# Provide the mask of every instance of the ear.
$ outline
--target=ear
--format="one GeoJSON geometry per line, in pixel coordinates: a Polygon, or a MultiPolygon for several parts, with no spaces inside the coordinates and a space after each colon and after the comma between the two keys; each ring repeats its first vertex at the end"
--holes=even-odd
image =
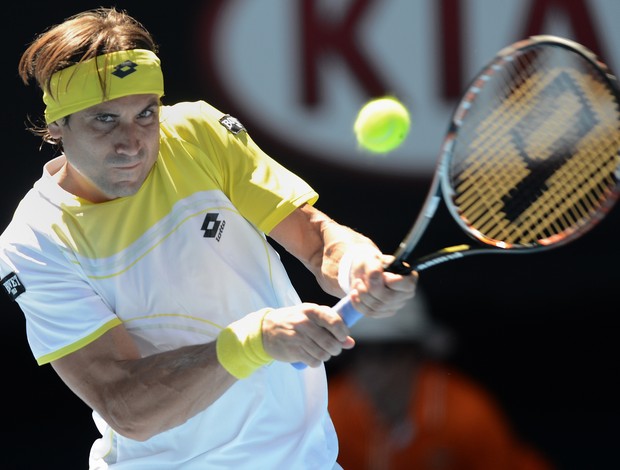
{"type": "Polygon", "coordinates": [[[61,139],[62,137],[62,129],[60,125],[59,125],[57,121],[53,121],[55,122],[48,124],[48,129],[50,136],[54,139],[61,139]]]}

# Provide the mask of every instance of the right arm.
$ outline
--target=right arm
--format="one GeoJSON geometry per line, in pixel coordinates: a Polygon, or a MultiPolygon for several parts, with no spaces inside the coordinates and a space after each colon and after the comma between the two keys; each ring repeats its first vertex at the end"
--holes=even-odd
{"type": "MultiPolygon", "coordinates": [[[[70,389],[105,420],[118,434],[141,441],[182,424],[211,405],[238,380],[219,361],[216,346],[216,341],[183,347],[142,357],[134,341],[122,324],[111,329],[94,341],[76,351],[51,362],[52,367],[70,389]]],[[[348,330],[338,315],[330,307],[306,303],[299,305],[270,310],[262,323],[250,322],[250,328],[259,328],[268,356],[286,362],[306,361],[315,366],[321,363],[306,352],[302,345],[318,341],[324,343],[314,355],[326,360],[355,344],[348,336],[348,330]]],[[[235,323],[252,320],[249,315],[235,323]]]]}
{"type": "Polygon", "coordinates": [[[91,343],[74,352],[51,363],[54,369],[69,388],[94,410],[117,432],[132,439],[145,440],[161,432],[179,425],[206,408],[230,388],[236,380],[220,364],[217,358],[214,342],[204,344],[187,346],[141,358],[136,345],[123,325],[113,328],[91,343]]]}

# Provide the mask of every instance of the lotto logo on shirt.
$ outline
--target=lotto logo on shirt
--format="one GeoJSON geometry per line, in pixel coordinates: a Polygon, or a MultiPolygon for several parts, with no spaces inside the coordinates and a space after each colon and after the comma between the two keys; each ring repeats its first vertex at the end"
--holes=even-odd
{"type": "Polygon", "coordinates": [[[219,242],[221,238],[226,222],[225,220],[218,221],[219,213],[207,213],[201,228],[204,232],[204,238],[215,238],[215,240],[219,242]]]}

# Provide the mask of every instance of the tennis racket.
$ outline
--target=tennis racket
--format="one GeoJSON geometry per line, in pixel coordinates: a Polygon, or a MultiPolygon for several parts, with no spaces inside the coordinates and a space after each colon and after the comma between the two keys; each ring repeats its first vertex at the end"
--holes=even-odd
{"type": "MultiPolygon", "coordinates": [[[[395,260],[384,270],[401,274],[424,270],[442,263],[481,253],[529,253],[561,246],[582,236],[604,218],[618,199],[620,172],[620,93],[617,80],[595,54],[576,42],[555,36],[541,35],[519,41],[501,50],[471,83],[454,110],[429,192],[418,217],[394,254],[395,260]],[[455,222],[474,242],[445,247],[428,255],[411,260],[411,254],[428,227],[442,200],[455,222]]],[[[354,309],[348,296],[334,306],[349,327],[363,315],[354,309]]],[[[303,368],[304,364],[295,362],[294,367],[303,368]]]]}

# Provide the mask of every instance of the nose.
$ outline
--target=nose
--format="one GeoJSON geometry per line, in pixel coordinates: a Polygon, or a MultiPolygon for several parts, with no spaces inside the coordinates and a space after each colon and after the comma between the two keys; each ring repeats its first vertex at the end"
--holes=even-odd
{"type": "Polygon", "coordinates": [[[137,154],[141,147],[139,126],[133,123],[122,123],[117,127],[116,132],[115,152],[118,154],[133,155],[137,154]]]}

